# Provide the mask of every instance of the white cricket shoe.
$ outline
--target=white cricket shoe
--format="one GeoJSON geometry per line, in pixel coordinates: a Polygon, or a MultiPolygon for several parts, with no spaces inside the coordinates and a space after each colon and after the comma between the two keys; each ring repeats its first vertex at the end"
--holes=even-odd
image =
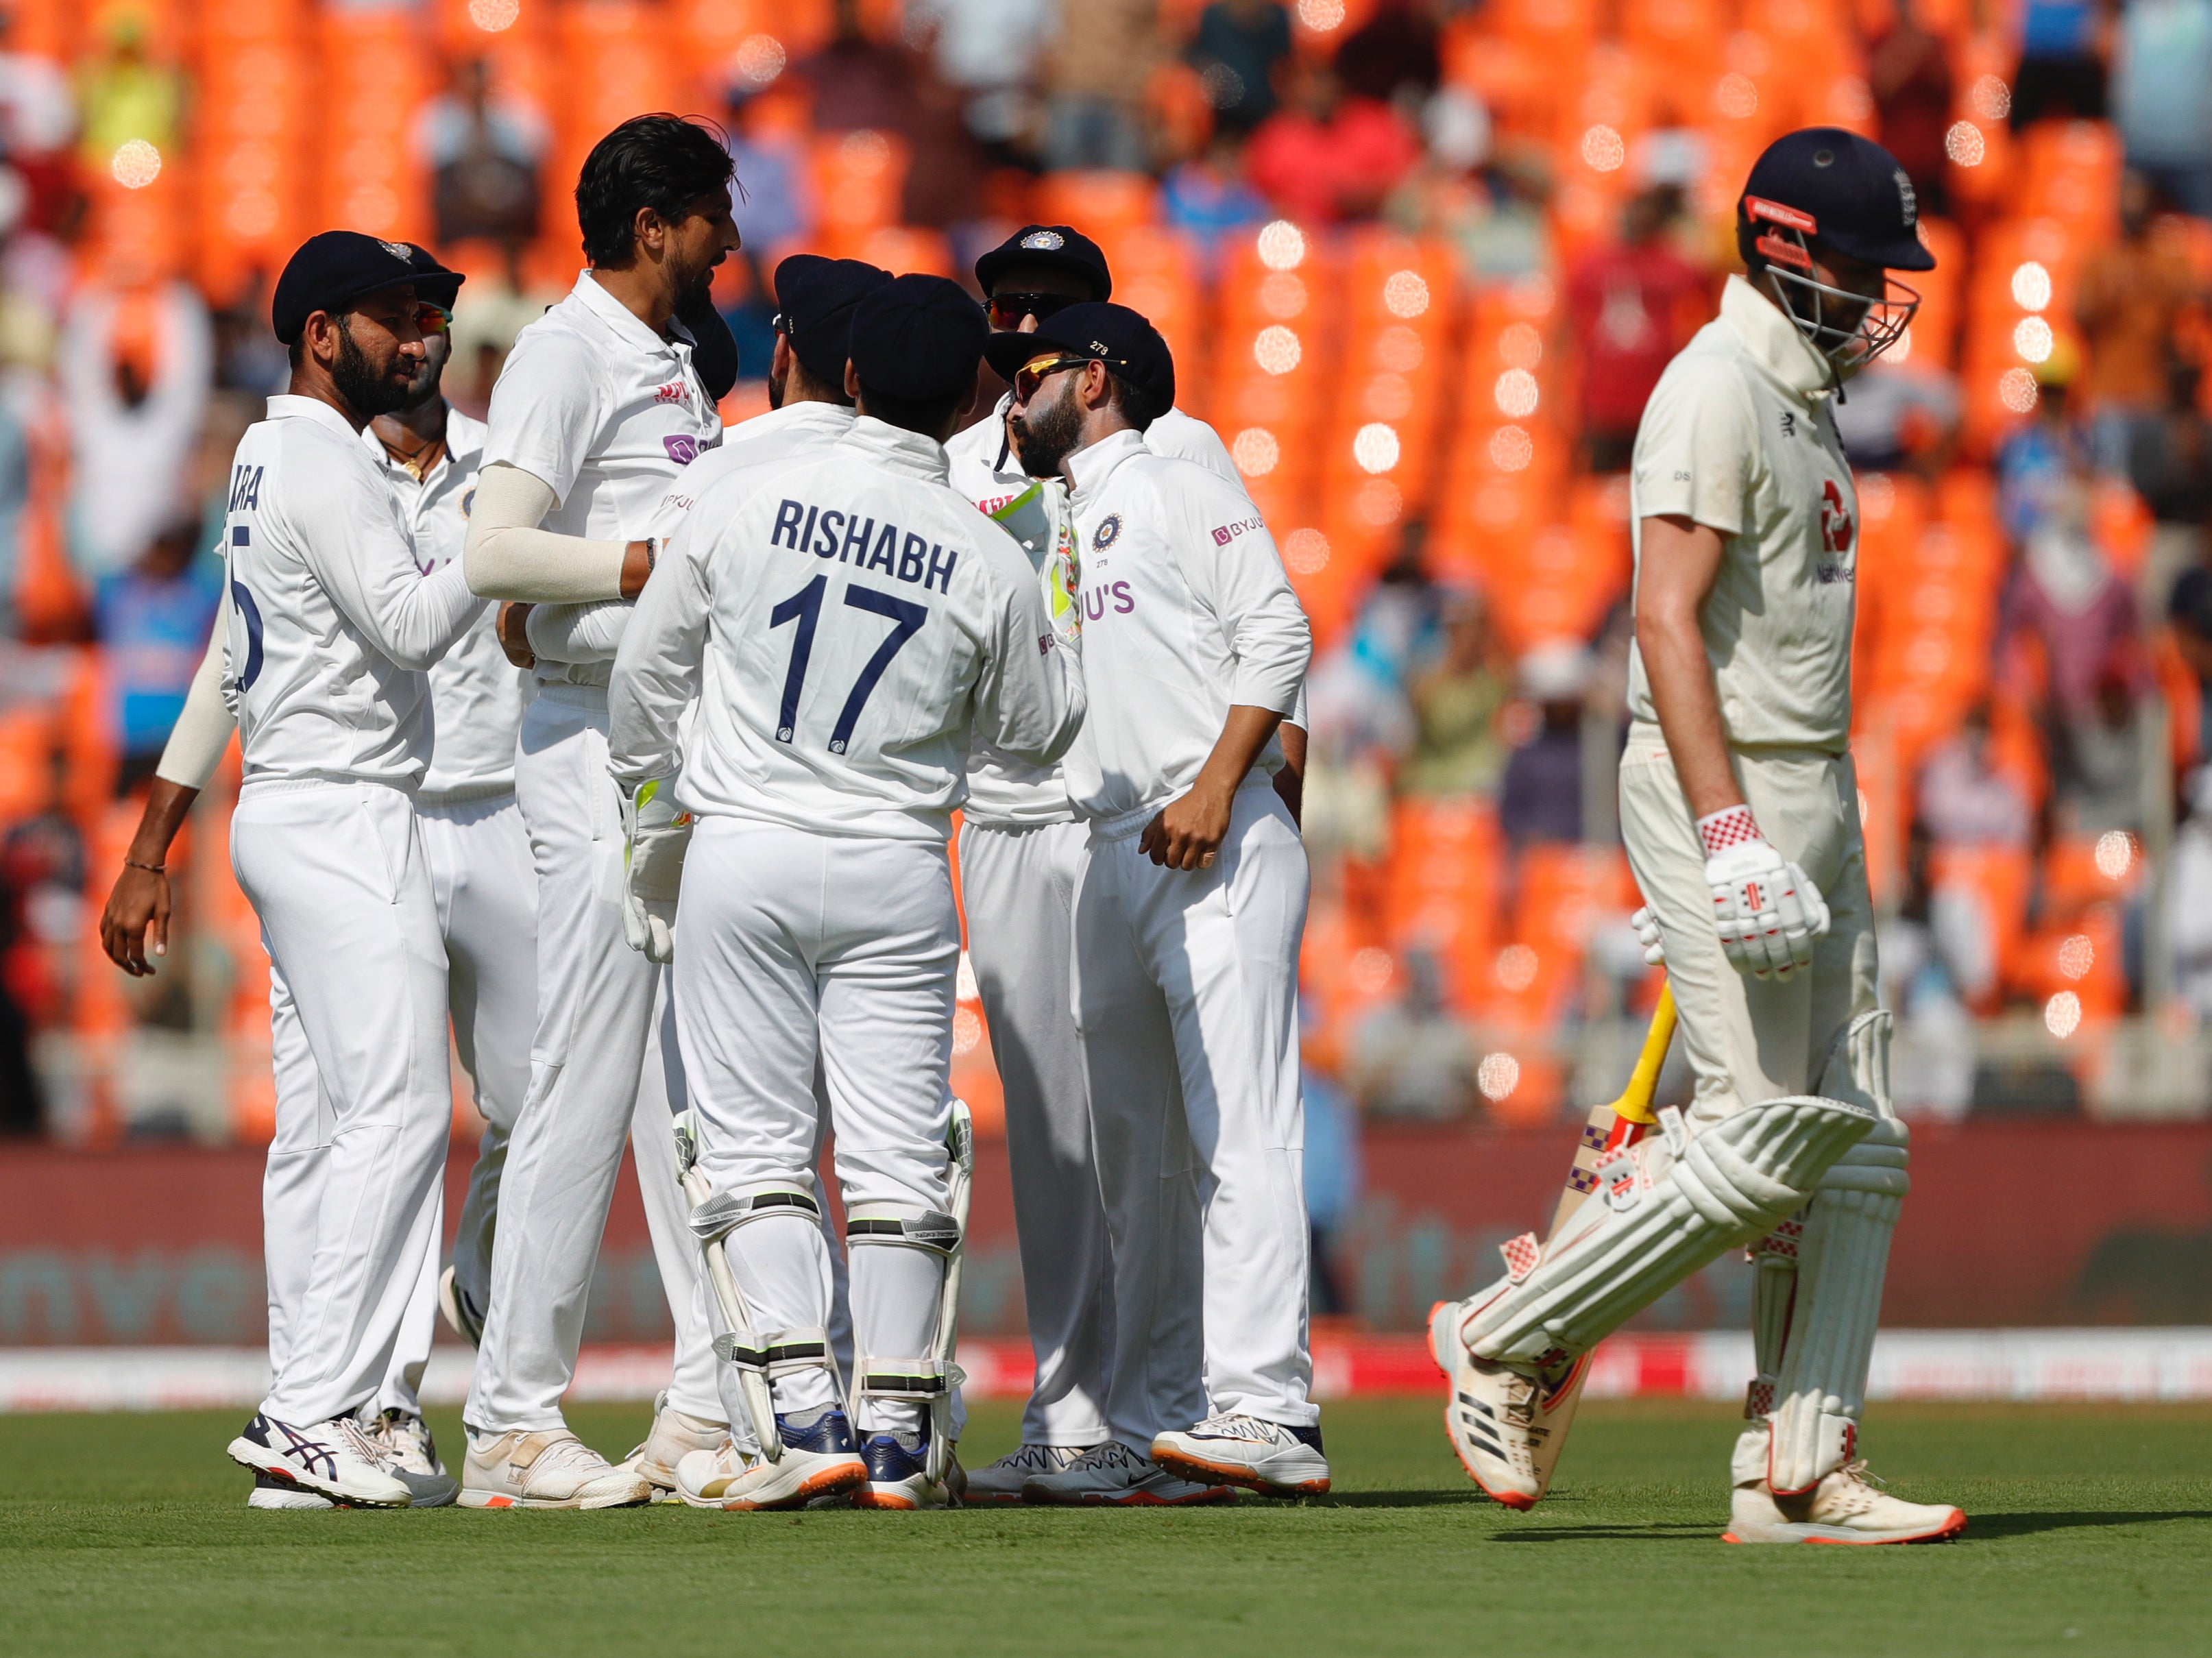
{"type": "Polygon", "coordinates": [[[1243,1486],[1264,1496],[1285,1498],[1326,1494],[1330,1488],[1330,1473],[1318,1426],[1291,1426],[1237,1412],[1219,1412],[1185,1430],[1157,1435],[1151,1448],[1152,1459],[1167,1471],[1204,1484],[1243,1486]]]}
{"type": "Polygon", "coordinates": [[[1956,1506],[1911,1503],[1891,1496],[1870,1484],[1864,1461],[1856,1461],[1825,1476],[1810,1493],[1795,1497],[1775,1497],[1762,1480],[1737,1485],[1732,1492],[1731,1524],[1723,1540],[1738,1544],[1881,1545],[1942,1541],[1955,1538],[1966,1528],[1967,1518],[1956,1506]]]}
{"type": "Polygon", "coordinates": [[[227,1448],[234,1461],[294,1487],[348,1506],[404,1508],[413,1501],[413,1488],[392,1468],[390,1452],[349,1415],[302,1429],[258,1413],[227,1448]]]}
{"type": "Polygon", "coordinates": [[[1109,1440],[1077,1455],[1060,1467],[1031,1473],[1021,1486],[1021,1501],[1030,1503],[1077,1506],[1177,1506],[1232,1501],[1235,1494],[1229,1485],[1194,1481],[1164,1469],[1144,1454],[1120,1442],[1109,1440]]]}
{"type": "Polygon", "coordinates": [[[461,1506],[482,1509],[533,1508],[596,1509],[641,1504],[650,1500],[653,1488],[644,1477],[626,1467],[617,1467],[580,1441],[570,1430],[562,1428],[539,1431],[514,1430],[480,1439],[471,1433],[458,1500],[461,1506]]]}
{"type": "Polygon", "coordinates": [[[393,1408],[370,1418],[363,1424],[370,1437],[385,1447],[390,1458],[389,1471],[409,1485],[412,1496],[410,1507],[447,1506],[454,1502],[459,1488],[439,1457],[430,1430],[422,1416],[407,1413],[393,1408]]]}
{"type": "Polygon", "coordinates": [[[776,1462],[738,1448],[726,1435],[716,1448],[693,1450],[680,1459],[677,1469],[678,1497],[690,1506],[736,1512],[801,1508],[849,1492],[866,1481],[868,1467],[854,1448],[845,1412],[833,1406],[822,1409],[802,1426],[796,1412],[777,1417],[784,1450],[776,1462]]]}
{"type": "Polygon", "coordinates": [[[654,1501],[678,1502],[677,1465],[694,1451],[717,1451],[731,1436],[727,1424],[690,1416],[670,1407],[666,1389],[655,1395],[653,1422],[647,1436],[618,1466],[644,1477],[655,1489],[654,1501]]]}
{"type": "Polygon", "coordinates": [[[1451,1444],[1468,1474],[1486,1495],[1510,1509],[1528,1509],[1548,1490],[1590,1362],[1585,1354],[1550,1385],[1516,1368],[1478,1358],[1459,1336],[1467,1309],[1463,1302],[1440,1302],[1431,1309],[1429,1334],[1431,1354],[1449,1384],[1444,1418],[1451,1444]]]}
{"type": "Polygon", "coordinates": [[[280,1510],[329,1510],[339,1506],[331,1499],[317,1492],[301,1488],[257,1468],[254,1472],[254,1485],[247,1502],[248,1509],[280,1510]]]}
{"type": "Polygon", "coordinates": [[[480,1346],[484,1315],[458,1283],[457,1268],[450,1264],[445,1267],[438,1281],[437,1299],[440,1311],[450,1328],[473,1348],[480,1346]]]}
{"type": "Polygon", "coordinates": [[[957,1486],[966,1482],[955,1457],[949,1457],[945,1478],[933,1482],[927,1474],[928,1430],[926,1423],[915,1430],[872,1432],[858,1448],[866,1467],[866,1479],[853,1491],[852,1502],[854,1507],[906,1510],[946,1509],[961,1506],[957,1486]]]}
{"type": "Polygon", "coordinates": [[[1018,1448],[967,1474],[965,1500],[981,1505],[1015,1504],[1024,1501],[1024,1483],[1031,1477],[1058,1473],[1066,1468],[1097,1447],[1061,1447],[1024,1442],[1018,1448]]]}

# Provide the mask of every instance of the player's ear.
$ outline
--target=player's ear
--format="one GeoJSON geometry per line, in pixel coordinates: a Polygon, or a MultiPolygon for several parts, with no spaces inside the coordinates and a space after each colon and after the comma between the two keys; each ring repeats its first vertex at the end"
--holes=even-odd
{"type": "Polygon", "coordinates": [[[860,383],[855,369],[848,358],[844,367],[843,385],[845,392],[848,397],[857,399],[860,391],[860,383]]]}
{"type": "Polygon", "coordinates": [[[633,222],[634,249],[637,251],[651,250],[657,253],[665,248],[668,226],[658,211],[650,206],[643,206],[638,210],[633,222]]]}

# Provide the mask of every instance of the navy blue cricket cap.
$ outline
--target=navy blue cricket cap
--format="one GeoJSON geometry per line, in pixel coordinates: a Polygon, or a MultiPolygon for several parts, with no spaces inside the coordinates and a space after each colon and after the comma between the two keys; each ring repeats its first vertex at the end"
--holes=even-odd
{"type": "Polygon", "coordinates": [[[1023,228],[998,246],[980,256],[974,268],[976,280],[986,296],[992,293],[995,280],[1005,270],[1019,265],[1042,266],[1062,270],[1088,283],[1095,301],[1109,299],[1113,280],[1103,252],[1095,242],[1067,225],[1029,225],[1023,228]]]}
{"type": "Polygon", "coordinates": [[[1103,302],[1073,304],[1042,320],[1034,332],[1001,331],[992,335],[984,351],[994,371],[1010,383],[1023,365],[1051,352],[1098,360],[1141,392],[1150,404],[1148,416],[1154,417],[1173,406],[1176,384],[1172,355],[1163,337],[1144,315],[1126,307],[1103,302]]]}
{"type": "Polygon", "coordinates": [[[850,321],[849,357],[862,387],[912,402],[931,402],[972,389],[990,329],[983,310],[958,284],[947,278],[919,273],[895,276],[860,300],[850,321]]]}
{"type": "Polygon", "coordinates": [[[308,316],[318,310],[338,314],[373,293],[402,284],[413,284],[419,298],[449,307],[463,279],[412,243],[380,239],[355,231],[323,231],[307,240],[293,254],[280,275],[272,300],[271,321],[276,337],[288,346],[299,340],[308,316]]]}
{"type": "MultiPolygon", "coordinates": [[[[1792,131],[1771,143],[1755,162],[1739,203],[1739,222],[1759,232],[1760,245],[1767,241],[1770,226],[1794,231],[1855,259],[1893,270],[1927,270],[1936,262],[1917,235],[1917,199],[1909,176],[1886,148],[1844,129],[1817,127],[1792,131]]],[[[1761,245],[1759,251],[1784,263],[1796,262],[1761,245]]]]}
{"type": "Polygon", "coordinates": [[[775,269],[774,282],[778,308],[775,328],[786,337],[794,355],[811,374],[842,392],[854,311],[863,297],[893,280],[889,272],[865,262],[802,253],[786,258],[775,269]]]}

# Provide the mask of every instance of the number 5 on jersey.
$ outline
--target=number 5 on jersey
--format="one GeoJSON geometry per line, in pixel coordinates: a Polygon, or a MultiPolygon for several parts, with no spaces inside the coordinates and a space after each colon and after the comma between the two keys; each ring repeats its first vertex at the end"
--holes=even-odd
{"type": "MultiPolygon", "coordinates": [[[[928,620],[928,607],[875,589],[848,583],[843,595],[843,606],[887,618],[894,626],[858,674],[832,729],[827,748],[834,754],[844,755],[865,706],[891,661],[928,620]]],[[[781,696],[776,732],[777,741],[793,744],[800,701],[813,649],[829,577],[817,574],[799,592],[776,604],[770,612],[771,630],[797,622],[793,647],[781,696]]]]}

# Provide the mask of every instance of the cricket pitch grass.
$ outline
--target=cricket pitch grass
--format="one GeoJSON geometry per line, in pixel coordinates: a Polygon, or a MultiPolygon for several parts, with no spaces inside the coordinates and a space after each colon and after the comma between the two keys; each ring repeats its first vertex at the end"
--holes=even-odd
{"type": "MultiPolygon", "coordinates": [[[[1960,1542],[1907,1548],[1740,1548],[1722,1545],[1733,1413],[1712,1405],[1588,1405],[1551,1497],[1528,1515],[1492,1505],[1463,1477],[1443,1438],[1440,1399],[1333,1404],[1324,1412],[1335,1493],[1300,1505],[1252,1500],[1196,1510],[980,1509],[918,1515],[850,1511],[734,1516],[665,1507],[616,1512],[248,1512],[249,1477],[222,1455],[240,1414],[0,1416],[0,1654],[701,1654],[757,1658],[850,1654],[1173,1655],[1493,1654],[1873,1658],[1876,1655],[2212,1653],[2212,1406],[1875,1406],[1867,1447],[1901,1497],[1958,1502],[1972,1518],[1960,1542]]],[[[571,1424],[599,1448],[618,1457],[643,1430],[645,1406],[580,1406],[571,1424]]],[[[975,1464],[1012,1447],[1018,1412],[979,1406],[961,1449],[975,1464]]],[[[449,1465],[463,1448],[454,1412],[432,1417],[449,1465]]]]}

